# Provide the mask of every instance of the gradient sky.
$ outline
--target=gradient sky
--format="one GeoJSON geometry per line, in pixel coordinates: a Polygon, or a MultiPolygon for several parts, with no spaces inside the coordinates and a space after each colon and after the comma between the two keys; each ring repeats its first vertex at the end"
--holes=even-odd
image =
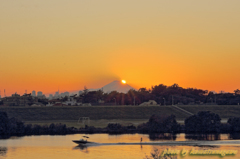
{"type": "Polygon", "coordinates": [[[3,97],[3,89],[9,95],[16,92],[22,94],[26,91],[30,92],[34,90],[49,93],[57,91],[59,86],[60,91],[80,90],[85,86],[89,88],[99,88],[115,80],[125,79],[128,84],[136,88],[145,87],[149,88],[154,85],[162,84],[169,85],[176,83],[185,88],[190,87],[218,91],[222,90],[231,92],[240,87],[240,15],[240,0],[201,0],[197,1],[189,0],[113,0],[14,0],[0,0],[0,88],[3,97]]]}

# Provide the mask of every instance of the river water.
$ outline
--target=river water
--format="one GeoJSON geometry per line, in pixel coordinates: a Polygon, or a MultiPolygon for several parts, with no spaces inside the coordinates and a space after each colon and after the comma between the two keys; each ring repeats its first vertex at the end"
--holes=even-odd
{"type": "MultiPolygon", "coordinates": [[[[85,159],[141,159],[146,158],[146,155],[150,156],[150,153],[157,149],[161,154],[165,149],[179,151],[184,150],[191,150],[193,149],[198,150],[238,150],[239,152],[235,155],[227,155],[223,158],[229,159],[236,158],[240,158],[240,140],[236,139],[230,139],[228,134],[224,134],[216,137],[212,136],[204,138],[189,137],[185,138],[185,134],[178,134],[177,136],[165,135],[158,135],[152,136],[141,134],[107,135],[109,134],[97,134],[87,135],[91,138],[87,140],[97,142],[86,147],[80,147],[71,141],[81,139],[83,134],[74,134],[76,135],[56,136],[52,136],[48,135],[38,136],[13,137],[9,139],[4,139],[0,140],[0,159],[73,159],[78,158],[85,159]],[[143,141],[140,145],[140,142],[141,137],[143,141]]],[[[217,158],[220,159],[220,155],[191,155],[187,154],[184,158],[179,154],[172,158],[187,159],[205,159],[209,158],[213,159],[217,158]]]]}

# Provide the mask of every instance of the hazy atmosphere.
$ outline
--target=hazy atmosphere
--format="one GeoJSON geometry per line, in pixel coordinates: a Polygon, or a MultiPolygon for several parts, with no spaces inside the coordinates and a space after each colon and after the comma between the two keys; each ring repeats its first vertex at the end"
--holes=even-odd
{"type": "Polygon", "coordinates": [[[29,93],[33,90],[49,93],[57,91],[76,90],[83,89],[85,85],[89,88],[99,88],[115,80],[125,79],[134,88],[149,87],[162,83],[166,85],[178,84],[183,87],[192,87],[217,91],[222,90],[232,92],[240,86],[239,64],[240,54],[240,31],[240,17],[240,0],[203,0],[199,1],[185,0],[163,0],[159,1],[155,0],[146,1],[142,0],[121,1],[103,0],[73,0],[69,1],[61,0],[40,0],[23,0],[19,1],[11,0],[0,0],[0,73],[0,90],[5,89],[8,96],[15,92],[23,94],[27,89],[29,93]]]}

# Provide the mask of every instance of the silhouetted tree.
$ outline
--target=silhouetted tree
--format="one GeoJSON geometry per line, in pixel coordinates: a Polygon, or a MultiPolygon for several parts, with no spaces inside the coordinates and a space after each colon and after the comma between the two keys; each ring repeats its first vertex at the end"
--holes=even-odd
{"type": "Polygon", "coordinates": [[[191,116],[186,119],[185,120],[185,131],[188,133],[218,133],[220,132],[221,120],[221,119],[218,114],[212,113],[209,111],[202,111],[200,112],[199,112],[195,115],[191,116]]]}
{"type": "Polygon", "coordinates": [[[0,136],[3,135],[7,135],[8,133],[9,120],[6,112],[0,112],[0,136]]]}
{"type": "Polygon", "coordinates": [[[240,95],[240,90],[239,89],[235,89],[237,90],[234,90],[235,95],[240,95]]]}
{"type": "Polygon", "coordinates": [[[240,132],[240,118],[238,117],[232,117],[228,119],[227,123],[230,124],[230,128],[231,132],[240,132]]]}
{"type": "Polygon", "coordinates": [[[146,124],[142,124],[138,126],[138,129],[143,132],[146,133],[175,133],[180,132],[180,124],[177,123],[174,115],[168,116],[164,116],[152,115],[149,120],[146,124]]]}

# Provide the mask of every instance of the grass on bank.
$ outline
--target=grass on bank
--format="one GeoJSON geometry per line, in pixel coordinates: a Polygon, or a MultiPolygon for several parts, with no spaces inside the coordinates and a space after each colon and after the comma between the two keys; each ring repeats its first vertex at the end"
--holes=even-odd
{"type": "MultiPolygon", "coordinates": [[[[119,123],[125,126],[132,124],[136,126],[142,123],[147,122],[151,115],[155,114],[168,116],[172,114],[175,115],[177,120],[182,124],[183,122],[189,115],[174,108],[170,106],[92,106],[78,107],[74,106],[56,107],[14,107],[0,107],[0,111],[4,111],[7,112],[8,116],[17,118],[23,121],[27,124],[29,123],[32,124],[48,125],[52,123],[60,123],[65,124],[69,127],[84,127],[84,124],[79,124],[78,121],[79,117],[89,117],[90,121],[89,126],[93,126],[102,128],[107,126],[109,122],[110,123],[119,123]]],[[[200,111],[210,111],[214,113],[219,114],[223,122],[226,122],[229,117],[240,117],[240,106],[236,105],[183,105],[179,107],[188,111],[194,114],[200,111]]]]}
{"type": "Polygon", "coordinates": [[[240,117],[240,105],[181,105],[183,106],[179,106],[179,107],[188,111],[194,114],[196,114],[200,111],[210,111],[214,113],[219,115],[223,120],[223,118],[227,119],[231,117],[240,117]]]}
{"type": "Polygon", "coordinates": [[[188,115],[170,106],[77,106],[66,106],[64,107],[0,107],[0,111],[8,112],[7,113],[9,117],[15,117],[23,121],[32,121],[55,120],[77,120],[81,117],[88,117],[92,120],[109,119],[149,119],[151,115],[155,114],[162,115],[169,115],[174,114],[177,119],[185,119],[188,115]]]}

